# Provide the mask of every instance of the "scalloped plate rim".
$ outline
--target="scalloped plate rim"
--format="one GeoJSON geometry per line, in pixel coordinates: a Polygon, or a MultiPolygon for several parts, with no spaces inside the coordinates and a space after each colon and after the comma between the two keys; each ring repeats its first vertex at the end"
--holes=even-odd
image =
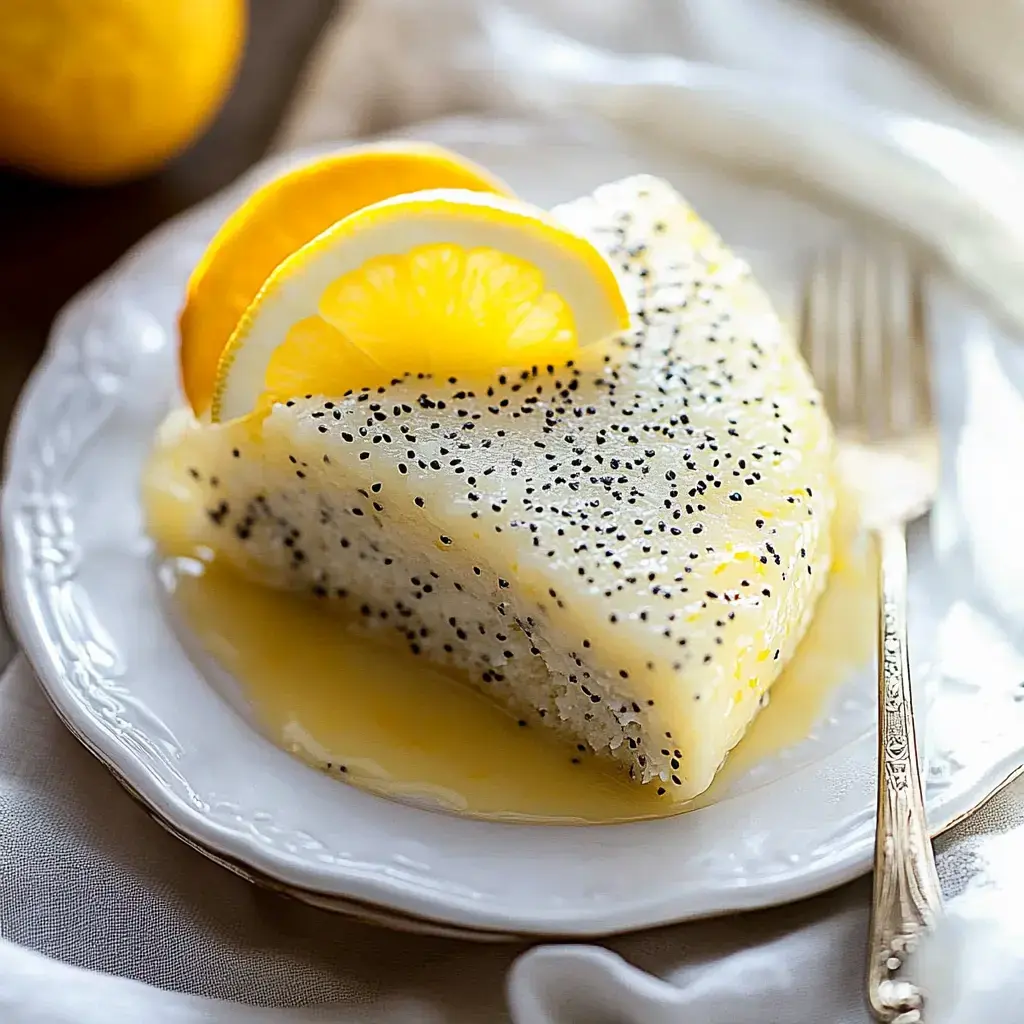
{"type": "MultiPolygon", "coordinates": [[[[670,901],[641,902],[611,909],[597,900],[584,912],[579,906],[535,908],[519,913],[485,908],[472,891],[439,890],[377,865],[314,868],[279,850],[272,851],[253,834],[212,820],[157,779],[153,766],[127,747],[108,723],[87,712],[63,679],[65,668],[49,635],[33,573],[29,571],[23,538],[25,511],[38,497],[21,485],[28,472],[25,448],[31,442],[30,427],[37,425],[46,390],[73,354],[76,318],[89,312],[112,286],[131,279],[133,269],[185,227],[199,221],[268,173],[268,168],[296,160],[295,154],[263,163],[228,190],[157,229],[67,305],[56,320],[49,347],[19,401],[7,444],[7,472],[2,501],[6,601],[15,631],[52,702],[94,753],[158,813],[209,853],[237,858],[285,886],[307,890],[328,899],[347,897],[375,903],[429,920],[459,924],[469,928],[535,934],[594,935],[776,904],[807,896],[847,881],[870,868],[872,836],[866,833],[815,861],[812,869],[802,866],[761,877],[755,885],[742,879],[709,886],[670,901]]],[[[976,782],[959,796],[930,802],[930,811],[939,813],[938,833],[980,806],[1018,770],[1023,751],[1017,750],[993,762],[976,782]]],[[[624,824],[602,828],[634,828],[624,824]]]]}

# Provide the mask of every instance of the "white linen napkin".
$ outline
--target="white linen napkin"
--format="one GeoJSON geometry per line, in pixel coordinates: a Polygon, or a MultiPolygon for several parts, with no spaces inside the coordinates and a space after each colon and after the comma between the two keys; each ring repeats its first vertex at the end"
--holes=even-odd
{"type": "MultiPolygon", "coordinates": [[[[856,25],[800,0],[447,0],[361,0],[343,11],[335,28],[325,35],[278,140],[279,147],[364,135],[443,115],[465,113],[610,122],[649,151],[697,152],[747,174],[774,179],[904,228],[934,250],[1023,326],[1024,294],[1017,281],[1024,258],[1024,137],[951,93],[945,83],[856,25]]],[[[977,22],[1002,25],[1008,39],[1024,38],[1024,5],[1017,0],[909,0],[901,17],[875,17],[911,38],[918,50],[952,24],[991,78],[990,92],[1010,96],[1019,74],[1005,43],[983,61],[977,22]],[[921,9],[918,20],[909,19],[906,7],[921,9]]],[[[951,60],[944,72],[956,80],[961,61],[951,60]]]]}
{"type": "MultiPolygon", "coordinates": [[[[789,907],[574,946],[494,947],[389,933],[299,906],[235,878],[165,834],[61,727],[22,660],[0,680],[0,1018],[6,1024],[316,1021],[451,1024],[513,1020],[518,1024],[786,1024],[863,1022],[862,981],[869,890],[866,880],[789,907]]],[[[749,172],[800,181],[819,194],[905,225],[967,274],[1008,314],[1024,325],[1024,290],[1015,286],[1024,251],[1024,146],[995,113],[1024,124],[1024,92],[1014,44],[1024,30],[1024,6],[1015,0],[836,1],[928,64],[929,71],[853,24],[799,0],[483,0],[358,0],[326,35],[279,140],[281,146],[388,129],[430,116],[463,112],[611,120],[649,145],[697,149],[749,172]],[[743,101],[724,109],[714,87],[726,73],[750,84],[743,101]],[[858,131],[866,163],[846,143],[858,131]]],[[[947,925],[923,955],[920,968],[934,999],[929,1024],[1024,1020],[1024,942],[1019,864],[1024,860],[1024,788],[1015,784],[940,844],[939,868],[951,908],[947,925]]]]}

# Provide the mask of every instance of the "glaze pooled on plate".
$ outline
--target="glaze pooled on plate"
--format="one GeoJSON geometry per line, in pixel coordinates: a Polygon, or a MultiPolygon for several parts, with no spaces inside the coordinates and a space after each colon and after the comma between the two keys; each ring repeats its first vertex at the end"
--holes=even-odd
{"type": "Polygon", "coordinates": [[[621,761],[635,777],[682,800],[701,792],[755,715],[763,696],[799,643],[828,574],[833,496],[831,431],[805,367],[749,270],[663,181],[639,176],[606,187],[553,213],[600,248],[618,275],[631,312],[631,327],[593,359],[470,381],[411,377],[378,389],[278,403],[265,419],[199,427],[192,433],[192,479],[201,488],[203,513],[196,534],[244,572],[274,586],[306,591],[357,614],[366,629],[390,636],[414,654],[465,674],[473,684],[531,724],[553,725],[572,742],[621,761]]]}

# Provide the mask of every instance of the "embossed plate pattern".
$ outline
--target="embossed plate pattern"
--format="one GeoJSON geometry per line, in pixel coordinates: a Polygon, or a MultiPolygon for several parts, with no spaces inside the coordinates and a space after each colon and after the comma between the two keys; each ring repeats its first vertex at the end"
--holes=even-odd
{"type": "MultiPolygon", "coordinates": [[[[808,740],[751,769],[722,802],[666,821],[589,828],[537,827],[469,821],[385,801],[313,772],[270,744],[218,695],[188,659],[160,611],[138,499],[138,479],[154,427],[177,401],[173,321],[187,272],[227,211],[281,163],[265,164],[228,192],[157,232],[68,306],[55,325],[49,353],[26,391],[12,435],[3,503],[3,536],[8,605],[15,628],[54,705],[76,733],[170,829],[238,870],[337,908],[381,906],[381,918],[404,915],[461,929],[564,935],[596,934],[786,901],[838,884],[869,867],[873,832],[873,682],[870,670],[848,680],[808,740]]],[[[1015,769],[1024,755],[1024,601],[1013,588],[1024,572],[1017,532],[1006,513],[1019,497],[1007,467],[1024,447],[1024,355],[948,284],[932,287],[944,453],[944,485],[930,527],[911,538],[911,630],[928,753],[928,804],[936,828],[974,807],[1015,769]]],[[[492,133],[451,124],[422,132],[490,166],[528,198],[550,205],[620,174],[643,169],[671,177],[745,251],[784,305],[799,255],[850,228],[795,199],[737,184],[698,166],[679,167],[612,142],[591,145],[556,134],[528,139],[519,126],[492,133]]]]}

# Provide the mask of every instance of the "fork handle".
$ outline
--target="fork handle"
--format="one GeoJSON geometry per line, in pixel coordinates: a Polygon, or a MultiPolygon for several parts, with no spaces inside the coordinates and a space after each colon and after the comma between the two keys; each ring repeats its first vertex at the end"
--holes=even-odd
{"type": "Polygon", "coordinates": [[[918,988],[898,975],[922,932],[933,924],[941,910],[941,894],[925,812],[914,719],[907,642],[907,555],[904,523],[897,523],[875,531],[879,548],[878,751],[878,782],[873,901],[869,935],[868,1000],[876,1019],[893,1024],[913,1024],[921,1021],[923,998],[918,988]]]}

